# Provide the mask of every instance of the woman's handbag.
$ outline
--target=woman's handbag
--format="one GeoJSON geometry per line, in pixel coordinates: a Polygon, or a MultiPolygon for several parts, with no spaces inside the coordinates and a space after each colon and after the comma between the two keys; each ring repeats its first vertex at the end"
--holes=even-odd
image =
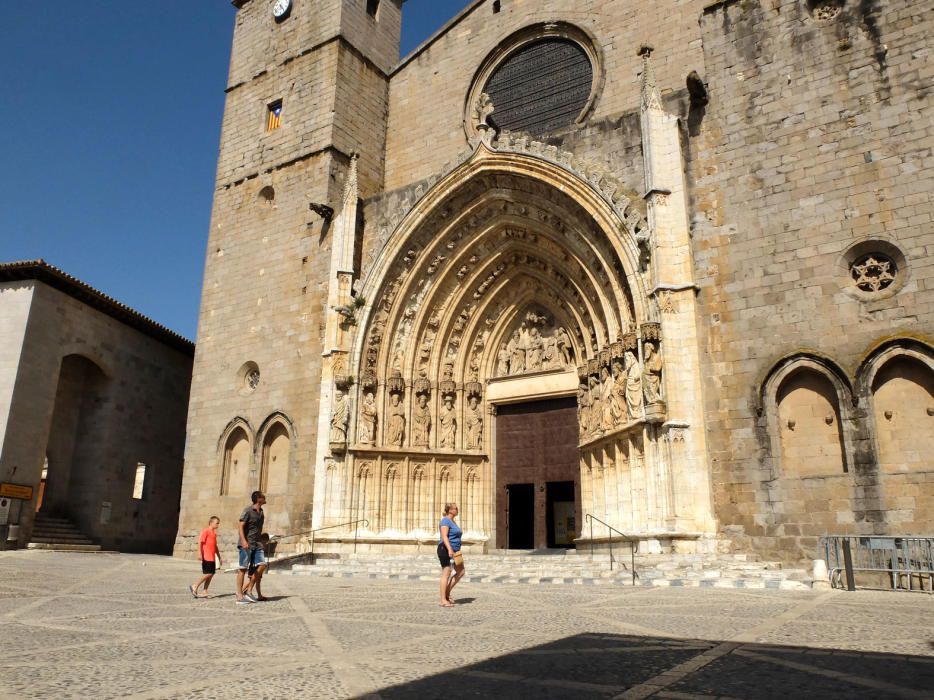
{"type": "Polygon", "coordinates": [[[464,563],[463,555],[463,551],[457,551],[452,558],[452,563],[458,567],[462,567],[464,563]]]}

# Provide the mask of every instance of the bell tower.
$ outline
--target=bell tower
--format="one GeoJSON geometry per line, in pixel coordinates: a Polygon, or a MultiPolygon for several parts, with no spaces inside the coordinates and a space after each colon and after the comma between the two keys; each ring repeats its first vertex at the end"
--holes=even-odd
{"type": "Polygon", "coordinates": [[[339,217],[350,190],[365,198],[382,190],[390,68],[398,62],[402,0],[233,0],[236,14],[205,269],[189,415],[181,509],[176,554],[197,550],[196,536],[210,515],[216,515],[232,526],[254,489],[265,490],[268,503],[267,530],[280,534],[309,528],[318,440],[322,369],[328,358],[328,320],[338,283],[348,287],[355,271],[346,269],[347,251],[333,249],[354,234],[339,217]]]}

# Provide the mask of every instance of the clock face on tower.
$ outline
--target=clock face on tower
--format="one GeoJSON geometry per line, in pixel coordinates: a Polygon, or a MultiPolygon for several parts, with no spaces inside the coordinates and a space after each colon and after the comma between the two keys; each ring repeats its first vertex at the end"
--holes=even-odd
{"type": "Polygon", "coordinates": [[[272,7],[272,13],[275,19],[279,20],[284,19],[290,10],[292,4],[291,0],[274,0],[272,7]]]}

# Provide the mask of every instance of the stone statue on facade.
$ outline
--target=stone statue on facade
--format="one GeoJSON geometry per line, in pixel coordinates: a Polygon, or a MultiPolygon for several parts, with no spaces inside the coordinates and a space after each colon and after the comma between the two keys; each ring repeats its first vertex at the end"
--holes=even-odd
{"type": "Polygon", "coordinates": [[[646,342],[644,345],[644,359],[643,390],[646,402],[651,403],[656,402],[661,400],[661,385],[662,359],[660,355],[657,351],[653,342],[646,342]]]}
{"type": "Polygon", "coordinates": [[[518,374],[526,371],[526,348],[520,330],[516,329],[507,345],[510,355],[510,374],[518,374]]]}
{"type": "Polygon", "coordinates": [[[390,404],[388,412],[388,418],[386,426],[386,441],[388,445],[395,446],[402,446],[405,432],[405,413],[404,408],[401,404],[401,394],[398,392],[392,392],[390,396],[390,404]]]}
{"type": "Polygon", "coordinates": [[[510,372],[510,359],[511,355],[509,350],[505,345],[498,350],[497,359],[497,365],[496,376],[508,376],[510,372]]]}
{"type": "Polygon", "coordinates": [[[532,326],[529,330],[528,334],[526,354],[526,365],[528,370],[532,371],[542,369],[542,359],[544,347],[543,339],[537,326],[532,326]]]}
{"type": "Polygon", "coordinates": [[[521,326],[515,329],[507,341],[501,346],[496,356],[496,376],[513,376],[527,372],[556,369],[571,366],[573,361],[573,353],[570,336],[564,327],[551,327],[549,317],[530,311],[521,326]]]}
{"type": "Polygon", "coordinates": [[[454,406],[454,397],[447,394],[444,398],[443,405],[439,413],[439,447],[449,449],[454,449],[456,442],[456,412],[454,406]]]}
{"type": "Polygon", "coordinates": [[[542,369],[551,369],[562,366],[560,364],[556,344],[554,336],[543,337],[542,369]]]}
{"type": "Polygon", "coordinates": [[[416,400],[416,405],[413,411],[412,422],[412,444],[415,446],[427,447],[429,443],[431,424],[431,413],[428,404],[428,393],[419,393],[416,400]]]}
{"type": "Polygon", "coordinates": [[[588,387],[585,383],[581,383],[578,388],[578,406],[580,430],[580,435],[583,439],[590,434],[590,422],[591,404],[590,393],[588,387]]]}
{"type": "Polygon", "coordinates": [[[629,416],[633,420],[639,419],[643,417],[642,397],[642,368],[638,360],[633,351],[626,351],[625,358],[627,375],[626,384],[626,398],[629,416]]]}
{"type": "Polygon", "coordinates": [[[601,368],[601,381],[600,386],[601,394],[602,416],[602,430],[607,431],[612,430],[616,424],[613,414],[612,397],[614,386],[614,382],[610,375],[609,369],[606,365],[601,368]]]}
{"type": "Polygon", "coordinates": [[[471,395],[469,400],[465,418],[466,430],[466,449],[480,449],[482,444],[483,428],[483,417],[482,410],[479,405],[479,398],[475,395],[471,395]]]}
{"type": "Polygon", "coordinates": [[[628,410],[626,398],[626,384],[627,376],[620,359],[614,359],[612,365],[612,373],[613,383],[610,400],[611,413],[614,423],[618,425],[624,423],[628,420],[628,410]]]}
{"type": "Polygon", "coordinates": [[[366,390],[361,407],[360,431],[359,442],[363,444],[375,444],[376,440],[376,430],[378,413],[374,393],[366,390]]]}
{"type": "Polygon", "coordinates": [[[564,327],[559,327],[555,330],[554,339],[561,364],[566,367],[572,363],[571,351],[572,346],[570,337],[567,331],[564,327]]]}
{"type": "Polygon", "coordinates": [[[592,375],[589,380],[590,386],[590,393],[591,403],[589,432],[593,435],[597,435],[601,434],[603,421],[603,405],[601,389],[598,377],[592,375]]]}
{"type": "Polygon", "coordinates": [[[333,410],[330,422],[330,432],[329,439],[331,443],[341,443],[346,442],[348,421],[348,414],[347,399],[344,393],[341,389],[336,389],[334,396],[333,410]]]}

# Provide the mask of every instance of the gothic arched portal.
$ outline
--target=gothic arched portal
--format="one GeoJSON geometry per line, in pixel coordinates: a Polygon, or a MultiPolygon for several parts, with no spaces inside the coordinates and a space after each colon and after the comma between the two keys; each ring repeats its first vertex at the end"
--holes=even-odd
{"type": "Polygon", "coordinates": [[[480,146],[472,158],[439,182],[412,207],[384,245],[363,282],[360,296],[367,301],[360,312],[347,367],[334,373],[337,384],[355,378],[346,447],[332,444],[332,458],[342,463],[344,521],[367,517],[371,537],[431,537],[435,505],[452,500],[469,504],[468,539],[486,540],[494,533],[494,432],[492,423],[496,404],[576,396],[579,404],[580,495],[592,498],[591,464],[617,454],[638,454],[642,500],[626,514],[622,506],[635,498],[621,491],[636,482],[623,461],[613,495],[603,496],[600,514],[615,526],[646,530],[664,528],[675,516],[671,480],[672,445],[660,445],[666,416],[661,325],[645,255],[645,223],[640,211],[613,182],[599,190],[562,166],[526,154],[494,152],[480,146]],[[358,479],[355,464],[365,464],[367,479],[358,479]],[[393,513],[374,513],[375,504],[393,508],[393,513]],[[425,473],[438,475],[423,482],[425,473]]]}

